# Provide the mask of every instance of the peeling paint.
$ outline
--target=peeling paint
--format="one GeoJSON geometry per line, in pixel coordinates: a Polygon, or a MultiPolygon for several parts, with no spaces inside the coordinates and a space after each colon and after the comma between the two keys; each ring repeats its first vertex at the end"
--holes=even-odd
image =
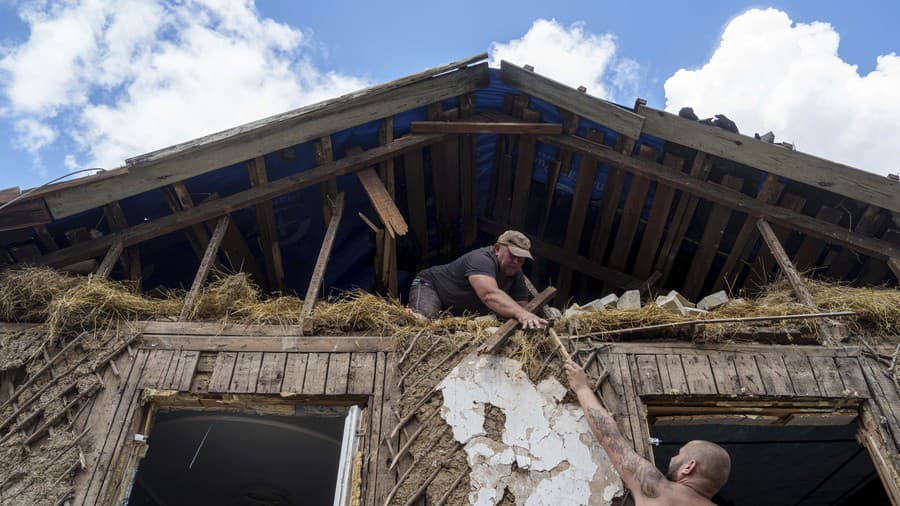
{"type": "Polygon", "coordinates": [[[623,485],[604,451],[594,438],[579,406],[572,404],[560,404],[567,389],[552,377],[535,386],[521,369],[519,362],[508,358],[472,354],[463,359],[438,386],[443,392],[441,415],[451,427],[455,439],[463,444],[471,468],[469,502],[474,505],[493,505],[500,501],[507,487],[518,505],[606,505],[623,493],[623,485]],[[485,408],[488,403],[502,410],[505,418],[501,441],[489,440],[484,429],[485,408]]]}

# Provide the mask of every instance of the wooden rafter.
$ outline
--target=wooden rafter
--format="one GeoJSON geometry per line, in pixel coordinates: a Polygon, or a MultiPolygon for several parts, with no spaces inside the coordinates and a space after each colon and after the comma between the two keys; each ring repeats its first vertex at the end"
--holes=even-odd
{"type": "MultiPolygon", "coordinates": [[[[887,216],[883,214],[881,209],[875,206],[869,205],[863,212],[861,218],[851,214],[850,219],[856,233],[868,236],[872,236],[876,235],[883,225],[887,216]]],[[[828,271],[826,276],[836,279],[844,279],[854,268],[860,264],[860,259],[853,251],[843,248],[840,252],[828,271]]]]}
{"type": "Polygon", "coordinates": [[[373,168],[367,168],[356,173],[372,204],[376,212],[389,231],[390,236],[399,235],[405,235],[408,231],[408,225],[378,175],[373,168]]]}
{"type": "MultiPolygon", "coordinates": [[[[265,263],[265,269],[270,289],[285,292],[284,275],[281,252],[272,201],[270,200],[256,205],[256,217],[260,235],[259,240],[265,263]]],[[[248,173],[251,186],[257,186],[268,182],[264,157],[260,156],[248,163],[248,173]]]]}
{"type": "MultiPolygon", "coordinates": [[[[641,219],[642,212],[646,201],[651,181],[645,177],[632,173],[628,192],[619,221],[618,229],[612,245],[612,252],[608,264],[613,269],[624,272],[626,268],[641,219]]],[[[642,160],[655,161],[659,155],[658,149],[641,144],[638,155],[642,160]]]]}
{"type": "MultiPolygon", "coordinates": [[[[749,283],[752,286],[760,287],[768,283],[775,266],[776,260],[768,247],[763,246],[759,250],[750,272],[749,283]]],[[[780,201],[780,207],[799,212],[803,209],[807,199],[788,193],[783,195],[780,201]]],[[[787,227],[773,227],[777,238],[781,244],[785,244],[791,234],[791,229],[787,227]]],[[[756,220],[752,217],[749,217],[755,224],[756,220]]]]}
{"type": "Polygon", "coordinates": [[[114,265],[118,260],[124,249],[121,239],[113,244],[108,251],[95,274],[96,277],[101,278],[108,278],[112,270],[114,265]]]}
{"type": "Polygon", "coordinates": [[[303,329],[308,332],[312,327],[312,312],[323,282],[325,272],[340,221],[342,216],[344,205],[344,193],[339,193],[334,201],[330,204],[332,208],[331,218],[309,283],[307,289],[300,315],[303,329]]]}
{"type": "Polygon", "coordinates": [[[812,217],[760,202],[739,192],[709,182],[699,181],[684,174],[672,171],[659,164],[625,156],[610,149],[576,137],[562,137],[540,136],[541,141],[556,145],[570,148],[587,156],[593,156],[602,161],[618,165],[627,170],[641,175],[727,207],[791,227],[802,232],[819,237],[833,243],[840,244],[869,255],[884,259],[891,257],[900,257],[900,248],[882,240],[863,236],[834,225],[822,222],[812,217]]]}
{"type": "MultiPolygon", "coordinates": [[[[120,258],[120,263],[123,270],[130,280],[137,282],[139,291],[142,274],[141,269],[140,250],[136,245],[131,247],[126,248],[120,258]]],[[[120,204],[117,200],[104,207],[104,214],[109,222],[110,230],[117,232],[128,228],[128,224],[120,204]]]]}
{"type": "MultiPolygon", "coordinates": [[[[819,309],[799,273],[794,266],[768,222],[764,219],[757,220],[757,226],[764,240],[778,263],[781,270],[790,283],[795,294],[800,303],[817,312],[819,309]]],[[[841,338],[834,325],[824,322],[816,323],[827,344],[838,344],[841,338]]]]}
{"type": "MultiPolygon", "coordinates": [[[[330,222],[331,216],[331,206],[326,203],[334,200],[337,194],[337,182],[336,177],[332,177],[320,184],[320,194],[323,205],[322,209],[324,221],[326,226],[330,222]]],[[[317,165],[322,165],[333,161],[333,148],[330,136],[325,136],[314,143],[315,160],[317,165]]]]}
{"type": "Polygon", "coordinates": [[[531,135],[521,135],[519,139],[513,187],[513,192],[511,197],[510,224],[511,228],[521,231],[524,231],[532,178],[536,143],[535,137],[531,135]]]}
{"type": "Polygon", "coordinates": [[[213,259],[218,251],[230,221],[227,215],[221,217],[217,224],[196,274],[191,287],[185,298],[184,304],[179,319],[184,320],[188,319],[193,308],[194,303],[202,286],[206,280],[212,265],[213,259]]]}
{"type": "MultiPolygon", "coordinates": [[[[589,252],[589,257],[596,262],[601,262],[609,246],[609,241],[625,180],[625,175],[624,171],[614,166],[610,166],[603,192],[600,211],[598,213],[591,240],[589,252]]],[[[634,139],[623,136],[619,136],[615,149],[626,156],[630,156],[634,147],[634,139]]],[[[558,145],[559,148],[569,152],[575,151],[558,145]]]]}
{"type": "Polygon", "coordinates": [[[112,243],[121,238],[126,246],[132,245],[179,230],[270,199],[325,181],[330,177],[358,171],[375,163],[439,141],[444,137],[440,134],[405,136],[385,146],[380,146],[356,155],[351,156],[287,177],[212,201],[202,203],[192,208],[148,222],[133,226],[126,230],[74,245],[46,255],[37,260],[38,264],[56,266],[69,264],[104,253],[112,243]]]}
{"type": "MultiPolygon", "coordinates": [[[[460,193],[463,235],[463,244],[467,251],[477,239],[478,193],[477,148],[475,134],[464,134],[459,136],[460,193]]],[[[471,94],[459,96],[460,119],[466,120],[472,117],[475,107],[475,97],[471,94]]]]}
{"type": "Polygon", "coordinates": [[[407,200],[410,224],[420,248],[423,253],[428,251],[428,239],[427,216],[425,196],[425,183],[422,150],[415,150],[405,155],[403,164],[406,183],[407,200]]]}
{"type": "MultiPolygon", "coordinates": [[[[189,208],[193,207],[193,201],[183,182],[178,182],[170,186],[163,188],[163,194],[169,208],[172,213],[177,213],[189,208]]],[[[190,246],[198,259],[202,259],[204,253],[209,242],[209,233],[203,223],[197,223],[186,227],[184,232],[190,246]]]]}
{"type": "MultiPolygon", "coordinates": [[[[655,190],[647,224],[644,230],[638,250],[632,275],[640,279],[645,279],[651,275],[655,258],[658,251],[675,194],[675,190],[669,186],[657,184],[655,190]]],[[[684,159],[667,153],[664,157],[663,164],[674,170],[680,171],[684,164],[684,159]]]]}
{"type": "Polygon", "coordinates": [[[482,54],[428,70],[384,84],[267,118],[157,151],[126,160],[129,169],[127,173],[70,188],[65,191],[45,195],[47,204],[54,218],[58,219],[117,200],[263,155],[371,121],[377,120],[415,108],[417,104],[432,103],[474,91],[489,84],[488,63],[467,66],[486,57],[482,54]]]}

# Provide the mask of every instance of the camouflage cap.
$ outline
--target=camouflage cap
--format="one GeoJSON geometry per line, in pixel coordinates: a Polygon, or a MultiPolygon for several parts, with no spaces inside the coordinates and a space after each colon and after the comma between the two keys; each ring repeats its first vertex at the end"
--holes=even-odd
{"type": "Polygon", "coordinates": [[[522,257],[534,260],[529,250],[530,250],[531,243],[527,236],[519,231],[511,230],[507,230],[498,237],[497,243],[506,245],[512,254],[518,257],[522,257]]]}

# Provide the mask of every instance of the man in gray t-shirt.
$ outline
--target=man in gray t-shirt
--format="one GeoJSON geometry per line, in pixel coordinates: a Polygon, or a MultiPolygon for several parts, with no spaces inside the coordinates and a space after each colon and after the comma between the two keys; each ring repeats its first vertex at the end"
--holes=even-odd
{"type": "Polygon", "coordinates": [[[526,259],[532,259],[529,239],[520,232],[510,230],[502,233],[494,245],[469,252],[447,264],[431,267],[420,272],[413,281],[410,293],[410,308],[415,312],[429,319],[436,318],[443,310],[459,316],[465,313],[484,314],[492,312],[501,317],[515,318],[526,328],[543,328],[547,321],[524,309],[528,299],[528,294],[521,269],[526,259]]]}

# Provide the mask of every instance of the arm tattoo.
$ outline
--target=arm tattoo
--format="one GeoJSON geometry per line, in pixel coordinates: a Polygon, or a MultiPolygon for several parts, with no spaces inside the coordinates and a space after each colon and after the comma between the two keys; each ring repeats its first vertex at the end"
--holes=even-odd
{"type": "Polygon", "coordinates": [[[614,419],[595,408],[588,408],[589,415],[599,435],[601,444],[605,447],[614,464],[618,461],[621,473],[630,475],[638,483],[640,492],[644,497],[651,498],[659,497],[659,486],[665,481],[662,473],[648,461],[640,457],[629,445],[619,430],[614,419]]]}

